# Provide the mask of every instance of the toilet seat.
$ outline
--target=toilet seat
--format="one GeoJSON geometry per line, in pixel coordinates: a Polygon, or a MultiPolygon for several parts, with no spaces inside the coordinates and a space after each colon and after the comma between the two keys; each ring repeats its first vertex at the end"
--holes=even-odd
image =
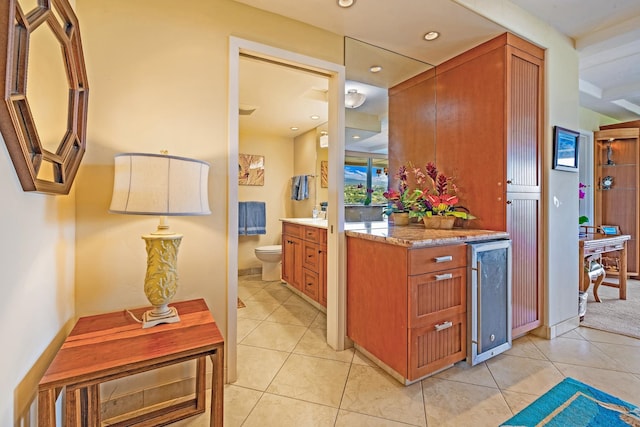
{"type": "Polygon", "coordinates": [[[267,245],[269,246],[264,246],[255,248],[255,252],[268,253],[281,253],[282,249],[282,245],[267,245]]]}

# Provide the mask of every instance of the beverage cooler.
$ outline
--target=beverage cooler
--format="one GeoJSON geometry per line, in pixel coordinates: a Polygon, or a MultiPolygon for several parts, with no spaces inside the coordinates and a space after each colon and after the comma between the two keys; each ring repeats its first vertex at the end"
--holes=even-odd
{"type": "Polygon", "coordinates": [[[480,363],[511,348],[512,344],[511,326],[512,312],[511,299],[512,263],[511,240],[506,239],[471,243],[468,243],[467,308],[468,319],[467,324],[467,362],[472,365],[480,363]]]}

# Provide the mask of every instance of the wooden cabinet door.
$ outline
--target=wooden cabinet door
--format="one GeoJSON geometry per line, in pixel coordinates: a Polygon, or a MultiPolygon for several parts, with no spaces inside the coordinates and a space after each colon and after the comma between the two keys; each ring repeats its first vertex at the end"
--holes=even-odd
{"type": "Polygon", "coordinates": [[[541,325],[542,321],[543,296],[539,273],[539,242],[541,218],[540,199],[540,193],[511,193],[507,195],[507,230],[512,241],[512,333],[513,337],[519,336],[541,325]]]}
{"type": "Polygon", "coordinates": [[[326,308],[327,306],[327,248],[326,244],[320,246],[319,255],[319,303],[326,308]]]}
{"type": "Polygon", "coordinates": [[[302,290],[304,294],[305,294],[315,301],[318,301],[319,297],[319,277],[318,273],[310,270],[306,268],[303,268],[302,273],[302,290]]]}
{"type": "Polygon", "coordinates": [[[435,150],[436,146],[435,135],[436,111],[435,72],[431,69],[393,87],[389,89],[389,136],[388,153],[390,188],[397,188],[397,183],[394,176],[400,166],[412,161],[415,165],[423,167],[427,162],[435,160],[436,155],[435,150]]]}
{"type": "Polygon", "coordinates": [[[466,358],[466,334],[467,326],[466,312],[449,316],[437,322],[431,323],[421,327],[409,329],[409,360],[408,379],[413,381],[466,358]]]}
{"type": "Polygon", "coordinates": [[[469,209],[477,218],[467,225],[472,228],[494,230],[505,230],[504,210],[505,184],[505,86],[504,77],[506,70],[503,45],[451,68],[444,68],[442,72],[437,71],[437,140],[436,163],[439,170],[449,176],[453,176],[457,187],[461,205],[469,209]]]}
{"type": "Polygon", "coordinates": [[[282,275],[282,279],[297,289],[302,290],[302,243],[301,239],[287,235],[283,235],[282,275]]]}
{"type": "Polygon", "coordinates": [[[464,314],[467,310],[466,295],[467,289],[466,276],[466,266],[464,267],[422,274],[417,276],[409,276],[409,289],[408,326],[412,328],[421,327],[428,324],[433,324],[457,314],[464,314]]]}
{"type": "Polygon", "coordinates": [[[506,191],[511,192],[541,192],[541,167],[542,157],[540,149],[540,142],[542,129],[543,75],[543,60],[511,46],[507,46],[507,92],[506,105],[508,118],[507,123],[506,168],[506,191]]]}

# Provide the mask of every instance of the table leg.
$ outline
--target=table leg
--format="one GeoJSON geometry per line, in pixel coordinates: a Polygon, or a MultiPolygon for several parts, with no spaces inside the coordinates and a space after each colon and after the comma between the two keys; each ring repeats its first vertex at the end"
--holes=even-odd
{"type": "Polygon", "coordinates": [[[206,411],[206,356],[202,357],[199,357],[196,362],[196,409],[199,411],[206,411]]]}
{"type": "Polygon", "coordinates": [[[579,273],[579,290],[583,292],[587,290],[584,286],[584,247],[580,244],[579,251],[579,259],[578,257],[579,263],[578,269],[579,273]]]}
{"type": "Polygon", "coordinates": [[[623,300],[627,299],[626,293],[627,289],[627,240],[623,244],[623,248],[621,251],[620,267],[619,276],[619,298],[623,300]]]}
{"type": "Polygon", "coordinates": [[[66,398],[65,407],[65,426],[71,427],[75,426],[90,427],[98,426],[101,424],[99,384],[95,384],[87,386],[67,386],[65,397],[66,398]]]}
{"type": "Polygon", "coordinates": [[[55,409],[56,393],[54,389],[46,389],[38,391],[38,426],[43,427],[55,427],[56,422],[55,409]]]}
{"type": "Polygon", "coordinates": [[[213,364],[211,394],[211,410],[210,427],[223,427],[224,396],[223,398],[224,388],[224,348],[218,348],[215,354],[210,355],[213,364]]]}

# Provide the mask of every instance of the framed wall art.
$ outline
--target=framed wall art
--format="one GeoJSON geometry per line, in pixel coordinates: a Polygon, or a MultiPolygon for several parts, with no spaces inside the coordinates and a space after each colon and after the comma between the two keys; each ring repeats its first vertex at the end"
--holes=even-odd
{"type": "Polygon", "coordinates": [[[328,188],[328,161],[321,161],[321,188],[328,188]]]}
{"type": "Polygon", "coordinates": [[[553,169],[557,170],[573,172],[578,172],[578,164],[579,148],[578,144],[579,138],[579,133],[574,131],[557,126],[554,126],[554,144],[553,169]]]}
{"type": "Polygon", "coordinates": [[[243,154],[239,154],[238,185],[257,186],[264,186],[264,156],[260,155],[243,154]]]}

